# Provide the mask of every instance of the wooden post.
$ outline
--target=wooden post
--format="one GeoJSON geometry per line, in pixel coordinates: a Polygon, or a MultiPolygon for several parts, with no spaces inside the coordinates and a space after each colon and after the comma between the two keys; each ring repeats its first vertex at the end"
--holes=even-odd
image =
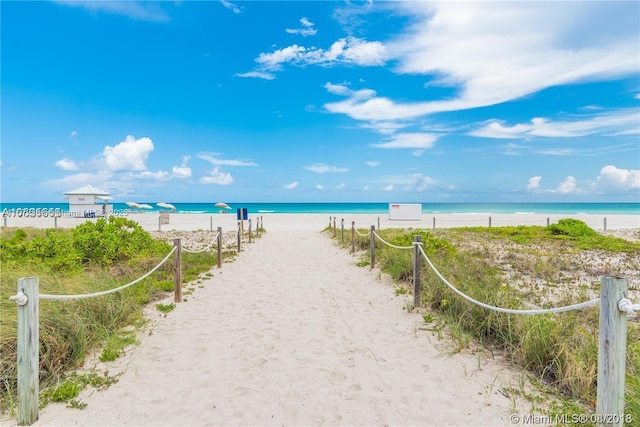
{"type": "Polygon", "coordinates": [[[333,217],[329,216],[329,228],[331,227],[332,223],[332,218],[333,217]]]}
{"type": "Polygon", "coordinates": [[[380,217],[377,217],[377,229],[380,230],[380,217]]]}
{"type": "Polygon", "coordinates": [[[370,267],[372,270],[375,266],[375,226],[372,225],[370,229],[370,267]]]}
{"type": "Polygon", "coordinates": [[[213,229],[213,216],[210,216],[210,231],[214,230],[213,229]]]}
{"type": "Polygon", "coordinates": [[[161,231],[161,228],[162,220],[160,215],[158,218],[158,231],[161,231]]]}
{"type": "Polygon", "coordinates": [[[341,242],[344,243],[344,220],[342,217],[341,222],[341,242]]]}
{"type": "Polygon", "coordinates": [[[238,222],[237,239],[237,250],[238,254],[240,253],[241,249],[241,243],[242,233],[241,228],[242,226],[240,222],[238,222]]]}
{"type": "Polygon", "coordinates": [[[608,230],[607,229],[607,219],[608,218],[604,217],[604,231],[608,230]]]}
{"type": "MultiPolygon", "coordinates": [[[[58,217],[56,216],[54,216],[54,228],[57,229],[57,221],[58,217]]],[[[5,225],[6,227],[6,224],[5,225]]]]}
{"type": "Polygon", "coordinates": [[[550,219],[551,218],[547,217],[547,226],[551,225],[550,224],[550,219]]]}
{"type": "Polygon", "coordinates": [[[597,397],[596,414],[606,421],[617,421],[619,422],[598,423],[599,426],[623,426],[624,420],[625,357],[627,332],[627,314],[619,310],[618,305],[619,300],[627,297],[628,283],[626,279],[611,277],[601,277],[601,292],[599,330],[598,366],[597,381],[597,397]]]}
{"type": "Polygon", "coordinates": [[[437,228],[436,227],[436,219],[434,215],[433,220],[432,230],[433,229],[437,228]]]}
{"type": "Polygon", "coordinates": [[[355,221],[352,221],[351,236],[351,251],[352,253],[355,252],[355,221]]]}
{"type": "Polygon", "coordinates": [[[176,249],[174,253],[174,302],[178,303],[182,301],[182,281],[181,258],[181,238],[174,238],[174,245],[176,249]]]}
{"type": "Polygon", "coordinates": [[[421,307],[421,296],[422,292],[421,275],[420,276],[421,268],[421,253],[419,248],[422,244],[421,235],[415,235],[413,243],[414,249],[413,281],[414,285],[414,307],[416,308],[421,307]]]}
{"type": "Polygon", "coordinates": [[[336,227],[336,217],[334,217],[333,220],[333,237],[335,238],[337,234],[336,227]]]}
{"type": "Polygon", "coordinates": [[[248,219],[248,225],[249,223],[248,232],[248,242],[249,244],[252,243],[252,220],[250,219],[248,219]]]}
{"type": "Polygon", "coordinates": [[[26,304],[22,305],[18,304],[17,329],[17,368],[18,372],[17,385],[18,398],[17,425],[31,425],[38,420],[39,399],[39,280],[36,276],[18,279],[17,286],[18,293],[23,293],[27,299],[26,304]]]}
{"type": "Polygon", "coordinates": [[[3,220],[4,227],[7,227],[7,216],[5,216],[4,215],[3,220]]]}
{"type": "Polygon", "coordinates": [[[492,219],[490,215],[489,220],[489,222],[488,225],[490,229],[492,225],[492,219]]]}
{"type": "Polygon", "coordinates": [[[217,227],[217,233],[218,231],[217,240],[217,262],[218,268],[222,268],[222,227],[217,227]]]}

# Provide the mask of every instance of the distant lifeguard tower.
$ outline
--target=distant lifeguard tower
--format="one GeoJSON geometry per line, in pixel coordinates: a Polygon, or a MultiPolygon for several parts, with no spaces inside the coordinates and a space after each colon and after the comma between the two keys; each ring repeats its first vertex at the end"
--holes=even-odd
{"type": "Polygon", "coordinates": [[[83,187],[65,192],[65,196],[69,201],[69,211],[73,216],[84,217],[108,216],[112,211],[112,205],[108,205],[108,201],[113,199],[109,192],[88,185],[83,187]]]}

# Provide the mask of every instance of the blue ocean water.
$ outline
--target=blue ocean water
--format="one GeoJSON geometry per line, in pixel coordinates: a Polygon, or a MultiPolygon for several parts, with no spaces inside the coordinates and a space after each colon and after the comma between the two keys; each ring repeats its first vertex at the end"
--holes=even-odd
{"type": "MultiPolygon", "coordinates": [[[[501,214],[599,214],[612,215],[616,214],[635,215],[640,215],[640,203],[433,203],[423,202],[422,207],[423,214],[478,213],[501,214]]],[[[295,203],[241,202],[239,203],[229,203],[233,214],[237,208],[247,208],[249,214],[288,213],[346,214],[384,214],[389,212],[389,203],[295,203]]],[[[68,211],[68,203],[0,203],[0,212],[4,213],[19,209],[58,209],[62,211],[68,211]]],[[[216,213],[221,210],[215,207],[213,203],[173,203],[178,213],[216,213]]],[[[113,209],[120,211],[131,210],[125,203],[113,203],[113,209]]],[[[146,202],[154,208],[145,212],[157,212],[162,209],[156,206],[154,202],[146,202]]],[[[99,204],[96,210],[101,209],[99,204]]]]}

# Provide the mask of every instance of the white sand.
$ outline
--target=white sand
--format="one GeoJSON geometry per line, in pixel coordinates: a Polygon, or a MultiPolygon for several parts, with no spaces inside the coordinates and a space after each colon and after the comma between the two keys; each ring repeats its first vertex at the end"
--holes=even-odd
{"type": "MultiPolygon", "coordinates": [[[[508,396],[505,386],[517,388],[523,372],[483,352],[450,353],[446,339],[440,342],[434,332],[422,330],[422,315],[404,310],[413,297],[395,295],[394,287],[375,270],[354,266],[359,259],[336,247],[320,230],[329,224],[329,215],[263,215],[266,233],[243,251],[235,261],[213,270],[214,276],[195,288],[194,294],[165,317],[151,307],[148,311],[152,321],[140,339],[140,343],[115,362],[97,365],[111,374],[122,372],[119,382],[104,391],[86,390],[78,399],[88,404],[84,410],[70,409],[57,403],[40,410],[39,426],[170,426],[241,425],[245,426],[372,425],[458,425],[511,425],[510,411],[528,414],[531,404],[508,396]]],[[[209,215],[173,215],[170,226],[175,229],[209,229],[209,215]]],[[[346,219],[364,228],[377,224],[377,216],[355,215],[346,219]]],[[[214,230],[218,225],[227,230],[235,228],[235,217],[215,214],[214,230]]],[[[157,215],[145,214],[136,217],[147,229],[157,229],[157,215]]],[[[390,223],[381,218],[381,226],[426,227],[427,223],[390,223]]],[[[5,420],[2,425],[15,425],[15,420],[5,420]]]]}

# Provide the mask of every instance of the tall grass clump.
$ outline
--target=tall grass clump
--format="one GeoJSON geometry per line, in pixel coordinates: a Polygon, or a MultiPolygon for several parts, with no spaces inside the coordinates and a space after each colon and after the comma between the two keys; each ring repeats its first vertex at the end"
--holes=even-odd
{"type": "MultiPolygon", "coordinates": [[[[455,294],[426,266],[421,275],[423,293],[421,297],[423,304],[442,314],[452,327],[469,334],[489,348],[502,350],[512,361],[527,369],[569,402],[579,402],[585,412],[594,413],[597,385],[598,331],[599,308],[593,307],[564,313],[537,315],[515,315],[502,313],[480,307],[455,294]]],[[[438,231],[437,236],[431,231],[390,229],[377,232],[383,239],[397,246],[410,246],[415,235],[421,235],[424,251],[441,274],[459,290],[477,300],[493,306],[512,309],[544,308],[568,305],[589,299],[585,291],[580,290],[548,302],[541,303],[537,291],[516,286],[517,269],[509,279],[499,263],[491,262],[491,249],[487,245],[491,242],[503,248],[508,246],[499,242],[512,241],[519,250],[534,250],[540,253],[547,244],[552,259],[560,242],[572,254],[584,250],[596,250],[605,253],[619,253],[640,254],[640,243],[598,234],[581,221],[573,219],[565,219],[546,227],[534,226],[502,227],[468,227],[438,231]],[[463,240],[472,242],[464,246],[463,240]]],[[[640,422],[640,329],[637,322],[629,322],[625,400],[625,412],[640,422]]],[[[413,271],[413,251],[393,249],[377,241],[376,257],[380,269],[388,273],[397,281],[410,281],[413,271]]],[[[568,266],[559,261],[546,263],[545,277],[556,279],[561,276],[560,271],[568,266]]],[[[369,239],[361,242],[360,249],[369,249],[369,239]]]]}
{"type": "MultiPolygon", "coordinates": [[[[6,406],[15,401],[17,378],[17,306],[7,298],[16,294],[18,278],[32,276],[39,277],[40,293],[65,295],[84,294],[112,289],[137,279],[159,263],[173,247],[168,243],[155,239],[136,222],[123,218],[109,217],[86,222],[73,229],[3,229],[0,235],[0,259],[2,270],[0,277],[0,392],[4,409],[13,409],[6,406]]],[[[122,291],[94,298],[64,301],[40,300],[40,381],[43,388],[53,383],[69,370],[80,366],[91,350],[116,341],[123,328],[142,323],[142,306],[160,297],[164,292],[173,290],[173,258],[171,258],[148,278],[122,291]]],[[[209,270],[216,262],[213,254],[185,254],[182,261],[185,281],[194,279],[199,273],[209,270]]]]}

